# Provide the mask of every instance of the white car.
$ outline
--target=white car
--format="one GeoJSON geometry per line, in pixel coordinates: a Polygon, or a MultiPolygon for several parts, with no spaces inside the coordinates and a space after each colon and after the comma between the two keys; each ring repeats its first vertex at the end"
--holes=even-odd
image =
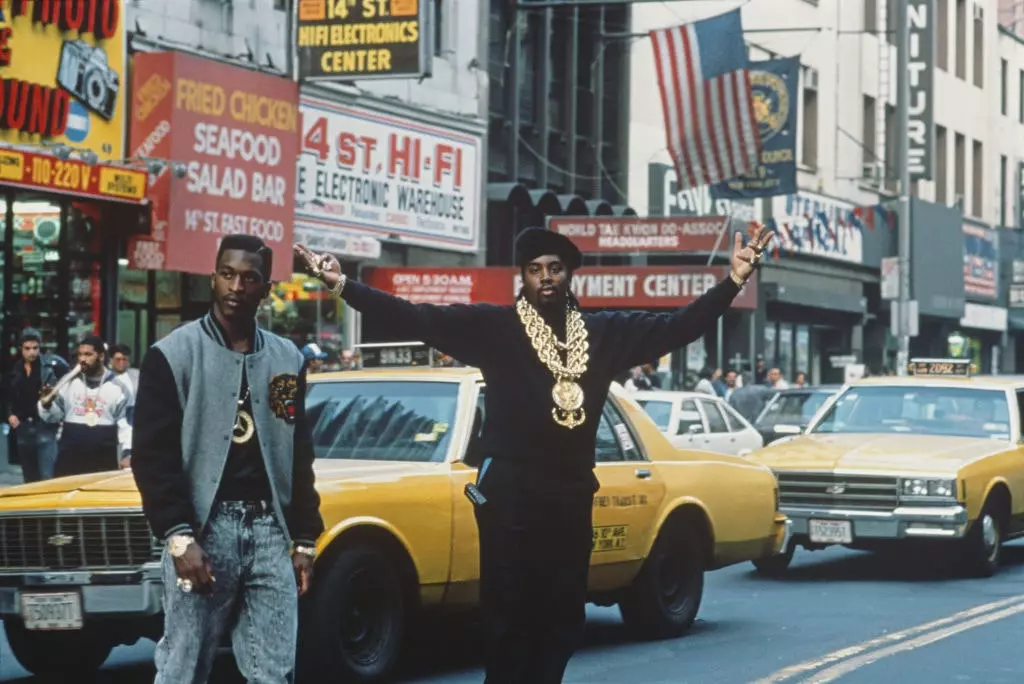
{"type": "Polygon", "coordinates": [[[629,394],[646,412],[675,446],[682,449],[701,449],[719,453],[743,456],[764,446],[764,439],[759,431],[721,398],[697,392],[667,391],[639,391],[629,394]]]}

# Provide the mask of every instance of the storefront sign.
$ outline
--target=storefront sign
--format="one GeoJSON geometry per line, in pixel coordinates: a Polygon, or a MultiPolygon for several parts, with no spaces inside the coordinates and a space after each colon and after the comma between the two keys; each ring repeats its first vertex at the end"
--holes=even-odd
{"type": "Polygon", "coordinates": [[[294,232],[294,241],[305,246],[311,250],[319,253],[328,252],[342,259],[365,260],[372,261],[380,258],[382,250],[381,242],[370,235],[362,235],[344,231],[332,229],[322,230],[296,225],[294,232]]]}
{"type": "Polygon", "coordinates": [[[936,0],[907,0],[905,20],[909,24],[908,57],[908,70],[906,76],[909,80],[909,121],[906,135],[909,141],[908,163],[911,180],[932,179],[932,171],[935,141],[935,130],[934,81],[936,0]]]}
{"type": "MultiPolygon", "coordinates": [[[[573,278],[572,288],[584,308],[621,308],[654,309],[676,308],[691,303],[728,275],[728,268],[691,266],[644,267],[620,266],[592,266],[582,268],[573,278]]],[[[364,280],[367,284],[417,303],[456,304],[491,303],[511,306],[522,285],[519,269],[512,267],[486,267],[480,268],[371,268],[364,270],[364,280]]],[[[733,308],[752,309],[757,307],[756,282],[750,281],[733,301],[733,308]]]]}
{"type": "Polygon", "coordinates": [[[298,86],[294,81],[181,53],[137,53],[134,58],[133,90],[136,104],[131,124],[131,148],[137,153],[172,160],[183,167],[162,169],[149,191],[154,203],[154,232],[148,238],[135,240],[129,256],[134,268],[161,269],[195,273],[210,273],[220,238],[234,233],[260,236],[275,252],[273,278],[286,279],[292,271],[294,163],[298,153],[298,86]]]}
{"type": "Polygon", "coordinates": [[[967,302],[964,308],[964,314],[960,322],[963,327],[972,329],[1005,332],[1008,328],[1008,312],[1006,308],[967,302]]]}
{"type": "Polygon", "coordinates": [[[61,3],[50,0],[0,0],[0,142],[11,144],[58,143],[94,151],[103,160],[122,158],[126,108],[123,80],[126,49],[122,0],[79,0],[61,3]]]}
{"type": "Polygon", "coordinates": [[[756,219],[754,200],[748,199],[713,199],[709,186],[679,188],[677,173],[671,165],[657,163],[648,164],[649,196],[649,216],[681,216],[691,217],[700,216],[727,216],[742,222],[748,222],[756,219]]]}
{"type": "Polygon", "coordinates": [[[852,204],[812,193],[802,192],[772,199],[772,214],[777,230],[777,238],[781,250],[785,253],[795,253],[859,264],[863,263],[863,228],[857,225],[852,204]]]}
{"type": "Polygon", "coordinates": [[[547,220],[549,229],[571,238],[580,250],[586,253],[677,252],[709,252],[717,246],[720,251],[727,252],[732,248],[731,236],[722,235],[725,219],[718,217],[675,218],[585,217],[554,217],[547,220]]]}
{"type": "Polygon", "coordinates": [[[995,230],[966,223],[963,226],[964,240],[964,250],[963,273],[965,294],[990,299],[996,299],[998,292],[998,236],[995,230]]]}
{"type": "Polygon", "coordinates": [[[12,150],[0,149],[0,183],[19,187],[44,190],[100,199],[138,203],[145,197],[148,176],[144,172],[101,164],[93,166],[76,159],[64,160],[50,156],[12,150]]]}
{"type": "Polygon", "coordinates": [[[431,62],[430,37],[426,18],[432,0],[299,0],[296,27],[299,80],[372,80],[386,78],[416,78],[429,74],[431,62]]]}
{"type": "Polygon", "coordinates": [[[481,137],[421,124],[363,108],[345,106],[303,96],[301,100],[302,121],[301,146],[295,194],[295,222],[318,228],[338,228],[376,235],[382,240],[393,240],[442,249],[470,252],[477,249],[479,234],[479,202],[483,169],[483,143],[481,137]]]}

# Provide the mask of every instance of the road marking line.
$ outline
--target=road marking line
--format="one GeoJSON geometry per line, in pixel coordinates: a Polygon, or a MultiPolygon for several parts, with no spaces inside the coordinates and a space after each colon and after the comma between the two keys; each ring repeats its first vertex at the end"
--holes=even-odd
{"type": "Polygon", "coordinates": [[[776,684],[793,678],[801,674],[816,670],[861,654],[873,648],[901,641],[919,634],[932,631],[962,620],[968,620],[979,615],[994,611],[1019,602],[1024,611],[1024,594],[977,606],[931,622],[911,627],[834,651],[826,655],[781,669],[765,678],[757,680],[752,684],[776,684]]]}
{"type": "Polygon", "coordinates": [[[826,684],[882,659],[899,653],[911,651],[947,638],[968,630],[1024,612],[1024,603],[994,613],[990,613],[947,628],[938,630],[898,644],[847,660],[820,672],[804,682],[806,684],[826,684]]]}

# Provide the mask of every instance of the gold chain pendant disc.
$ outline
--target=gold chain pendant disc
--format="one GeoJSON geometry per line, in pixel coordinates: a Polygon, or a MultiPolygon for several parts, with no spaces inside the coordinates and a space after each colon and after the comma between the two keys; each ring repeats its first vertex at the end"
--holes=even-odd
{"type": "Polygon", "coordinates": [[[236,420],[233,430],[232,441],[237,444],[243,444],[249,441],[252,437],[255,431],[254,420],[246,410],[239,410],[236,414],[236,420]]]}
{"type": "Polygon", "coordinates": [[[552,390],[552,397],[555,404],[559,409],[569,412],[574,412],[580,409],[584,403],[584,394],[582,389],[579,384],[570,380],[561,379],[555,384],[552,390]]]}

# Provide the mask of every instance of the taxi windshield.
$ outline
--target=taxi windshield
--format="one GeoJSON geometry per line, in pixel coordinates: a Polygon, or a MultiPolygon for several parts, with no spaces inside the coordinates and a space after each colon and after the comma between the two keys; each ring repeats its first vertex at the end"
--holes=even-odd
{"type": "Polygon", "coordinates": [[[1005,393],[997,390],[962,387],[856,386],[846,390],[811,429],[811,433],[892,433],[1010,439],[1009,411],[1005,393]]]}
{"type": "Polygon", "coordinates": [[[783,424],[806,425],[818,410],[834,392],[826,391],[808,391],[804,392],[782,392],[774,397],[756,421],[755,426],[759,427],[767,425],[783,424]]]}
{"type": "Polygon", "coordinates": [[[637,400],[637,402],[644,410],[662,432],[669,429],[669,425],[672,409],[672,404],[670,401],[658,400],[637,400]]]}
{"type": "Polygon", "coordinates": [[[444,460],[454,427],[459,390],[459,383],[415,381],[310,382],[306,403],[307,418],[311,427],[316,459],[336,459],[431,462],[444,460]]]}

